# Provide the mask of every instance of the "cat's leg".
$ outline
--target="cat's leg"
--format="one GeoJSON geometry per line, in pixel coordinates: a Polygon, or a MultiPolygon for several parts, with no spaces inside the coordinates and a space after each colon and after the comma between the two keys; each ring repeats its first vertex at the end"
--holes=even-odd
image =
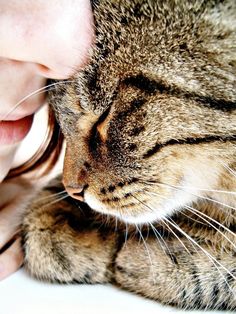
{"type": "Polygon", "coordinates": [[[150,236],[148,239],[143,238],[140,242],[134,238],[130,238],[117,255],[115,270],[115,280],[121,287],[150,298],[160,301],[161,303],[173,305],[183,308],[230,309],[236,310],[236,256],[219,248],[213,248],[209,245],[203,244],[194,247],[185,239],[181,239],[182,244],[176,239],[168,240],[165,244],[150,236]],[[145,245],[142,241],[145,240],[145,245]]]}
{"type": "MultiPolygon", "coordinates": [[[[100,283],[110,281],[113,271],[113,263],[119,243],[118,236],[108,231],[101,231],[99,226],[91,215],[90,209],[76,203],[69,197],[59,201],[51,197],[56,192],[64,189],[59,182],[54,181],[50,186],[46,188],[41,192],[30,206],[23,220],[22,228],[23,240],[23,245],[25,253],[25,265],[32,275],[44,280],[66,282],[70,282],[74,281],[90,283],[100,283]]],[[[56,198],[62,197],[62,194],[56,198]]]]}

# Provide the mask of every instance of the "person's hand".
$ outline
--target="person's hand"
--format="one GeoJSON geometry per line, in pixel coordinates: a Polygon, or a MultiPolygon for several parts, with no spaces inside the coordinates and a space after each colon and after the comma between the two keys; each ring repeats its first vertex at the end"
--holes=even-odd
{"type": "Polygon", "coordinates": [[[22,179],[12,179],[7,182],[3,182],[0,186],[0,193],[1,197],[0,204],[0,254],[0,280],[4,279],[10,274],[14,272],[22,265],[23,259],[23,255],[21,247],[21,240],[18,234],[20,225],[22,212],[26,203],[30,196],[34,193],[35,187],[31,185],[26,181],[22,179]]]}
{"type": "MultiPolygon", "coordinates": [[[[86,63],[89,49],[93,39],[93,23],[91,6],[89,0],[66,0],[48,1],[40,0],[36,1],[28,0],[0,0],[0,125],[0,183],[2,182],[10,169],[16,152],[20,143],[29,131],[32,121],[32,116],[44,102],[44,94],[40,93],[17,105],[21,99],[44,86],[47,78],[64,79],[69,77],[86,63]]],[[[14,182],[14,187],[8,181],[0,184],[0,279],[4,278],[19,268],[22,262],[22,255],[19,238],[15,237],[20,220],[18,214],[24,207],[24,203],[27,197],[27,187],[20,182],[14,182]],[[8,200],[4,202],[5,195],[8,200]]]]}

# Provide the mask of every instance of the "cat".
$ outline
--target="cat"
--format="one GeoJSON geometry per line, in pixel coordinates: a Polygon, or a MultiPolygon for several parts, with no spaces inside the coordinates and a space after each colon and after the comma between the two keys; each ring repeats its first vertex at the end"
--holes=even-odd
{"type": "Polygon", "coordinates": [[[25,257],[25,266],[31,274],[43,280],[65,282],[96,283],[112,283],[128,290],[163,303],[187,309],[236,309],[236,155],[236,1],[170,0],[102,0],[93,2],[96,36],[88,65],[68,81],[57,85],[51,93],[49,98],[66,140],[66,150],[62,183],[60,177],[51,181],[28,206],[22,224],[22,234],[25,257]]]}

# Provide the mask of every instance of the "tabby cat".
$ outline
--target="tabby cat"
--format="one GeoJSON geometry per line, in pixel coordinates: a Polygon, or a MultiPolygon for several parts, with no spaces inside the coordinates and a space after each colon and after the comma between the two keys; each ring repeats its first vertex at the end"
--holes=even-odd
{"type": "Polygon", "coordinates": [[[236,99],[236,0],[131,0],[102,0],[93,2],[96,36],[89,63],[83,70],[66,82],[57,85],[50,96],[50,102],[54,109],[67,143],[62,186],[59,178],[52,181],[33,201],[27,211],[22,224],[26,268],[35,276],[47,281],[94,283],[113,283],[123,288],[170,305],[192,309],[236,309],[236,99]],[[64,194],[64,186],[70,196],[64,194]]]}

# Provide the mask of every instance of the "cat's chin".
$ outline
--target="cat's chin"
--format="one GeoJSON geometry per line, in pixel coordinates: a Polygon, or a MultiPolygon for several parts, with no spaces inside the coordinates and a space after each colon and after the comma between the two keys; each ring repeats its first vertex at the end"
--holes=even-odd
{"type": "Polygon", "coordinates": [[[164,215],[160,216],[158,215],[158,211],[154,211],[150,214],[149,212],[136,215],[136,216],[132,215],[122,214],[120,213],[116,210],[108,207],[101,202],[94,196],[90,194],[86,194],[85,197],[85,202],[94,210],[101,213],[115,217],[116,217],[123,222],[130,224],[143,224],[153,222],[164,218],[164,215]]]}
{"type": "Polygon", "coordinates": [[[184,197],[184,192],[178,192],[174,198],[167,200],[157,204],[153,201],[147,204],[147,210],[139,213],[133,213],[127,214],[123,212],[122,214],[114,208],[110,208],[101,202],[93,195],[89,193],[85,193],[84,201],[94,210],[103,214],[108,215],[115,217],[124,222],[130,224],[146,224],[160,221],[173,215],[173,213],[179,210],[192,201],[189,197],[184,197]]]}

